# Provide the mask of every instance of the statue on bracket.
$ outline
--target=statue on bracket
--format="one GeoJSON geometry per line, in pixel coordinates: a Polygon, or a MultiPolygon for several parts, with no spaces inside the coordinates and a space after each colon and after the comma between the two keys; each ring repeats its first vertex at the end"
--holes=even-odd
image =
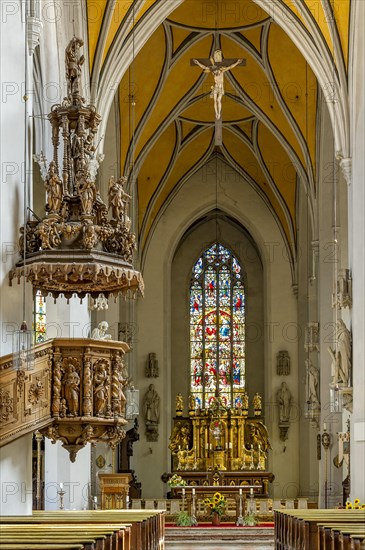
{"type": "Polygon", "coordinates": [[[146,437],[147,441],[157,441],[159,433],[158,432],[158,425],[160,421],[160,397],[155,389],[154,384],[150,384],[148,389],[144,397],[143,402],[143,408],[144,418],[146,426],[146,437]]]}
{"type": "Polygon", "coordinates": [[[306,393],[306,399],[307,403],[315,407],[319,408],[319,370],[312,362],[308,357],[305,362],[307,374],[306,393]]]}
{"type": "Polygon", "coordinates": [[[287,434],[289,426],[290,419],[290,415],[292,404],[292,394],[287,386],[286,382],[282,382],[281,386],[276,393],[276,401],[278,405],[279,409],[279,421],[280,439],[284,442],[287,438],[287,434]]]}
{"type": "Polygon", "coordinates": [[[338,319],[336,326],[336,345],[335,350],[328,346],[328,350],[332,358],[332,370],[333,382],[343,387],[350,387],[351,371],[351,334],[342,319],[338,319]]]}

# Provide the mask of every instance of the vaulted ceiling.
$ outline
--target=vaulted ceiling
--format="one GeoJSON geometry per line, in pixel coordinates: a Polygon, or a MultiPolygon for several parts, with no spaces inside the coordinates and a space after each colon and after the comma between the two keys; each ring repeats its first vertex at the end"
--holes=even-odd
{"type": "Polygon", "coordinates": [[[167,17],[151,30],[142,47],[137,39],[138,27],[154,19],[165,0],[134,1],[88,0],[89,59],[93,85],[97,87],[112,60],[116,59],[132,36],[132,62],[122,75],[117,90],[120,114],[120,163],[122,172],[128,176],[132,164],[138,180],[138,219],[141,245],[145,242],[156,218],[175,189],[196,171],[214,157],[220,157],[252,186],[270,207],[294,256],[296,240],[298,184],[303,185],[309,197],[316,197],[316,148],[317,116],[320,96],[317,78],[302,54],[285,31],[273,18],[271,8],[279,9],[312,41],[320,56],[331,60],[334,75],[347,75],[350,0],[278,0],[267,2],[248,0],[191,0],[168,2],[172,8],[167,17]],[[209,96],[214,77],[189,62],[193,59],[208,59],[216,49],[221,49],[225,58],[246,58],[246,65],[236,67],[225,73],[225,95],[222,102],[222,146],[216,147],[214,137],[215,119],[213,101],[209,96]]]}

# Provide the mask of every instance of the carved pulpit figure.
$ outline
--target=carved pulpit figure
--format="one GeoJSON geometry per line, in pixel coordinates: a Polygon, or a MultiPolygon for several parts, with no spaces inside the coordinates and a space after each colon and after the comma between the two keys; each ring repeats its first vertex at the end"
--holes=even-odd
{"type": "Polygon", "coordinates": [[[232,59],[227,59],[223,60],[222,51],[218,49],[214,51],[213,55],[209,60],[205,59],[193,59],[191,62],[192,65],[196,65],[203,69],[207,73],[212,73],[214,80],[214,84],[211,88],[211,92],[210,97],[214,100],[214,104],[216,124],[216,138],[215,142],[217,146],[222,144],[221,120],[222,102],[222,98],[225,92],[224,89],[224,73],[239,65],[245,65],[247,60],[241,59],[234,60],[232,59]]]}
{"type": "Polygon", "coordinates": [[[65,63],[66,69],[67,89],[67,93],[68,97],[72,96],[75,97],[79,96],[80,92],[81,67],[85,60],[84,55],[80,55],[80,47],[82,47],[84,43],[82,39],[75,37],[73,38],[67,47],[65,51],[65,63]]]}

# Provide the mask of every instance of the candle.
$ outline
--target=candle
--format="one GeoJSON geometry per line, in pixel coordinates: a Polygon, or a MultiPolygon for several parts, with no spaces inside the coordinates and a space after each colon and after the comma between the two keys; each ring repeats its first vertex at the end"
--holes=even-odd
{"type": "Polygon", "coordinates": [[[229,449],[232,449],[232,442],[229,442],[229,449]]]}
{"type": "Polygon", "coordinates": [[[128,505],[129,501],[129,495],[126,495],[126,502],[128,505]]]}
{"type": "Polygon", "coordinates": [[[239,488],[239,495],[242,496],[242,488],[239,488]]]}
{"type": "Polygon", "coordinates": [[[63,490],[63,482],[60,482],[59,484],[60,490],[63,490]]]}
{"type": "Polygon", "coordinates": [[[205,449],[208,450],[209,446],[208,448],[208,443],[205,444],[205,449]]]}
{"type": "Polygon", "coordinates": [[[181,449],[181,445],[179,445],[178,448],[179,452],[181,449]]]}
{"type": "Polygon", "coordinates": [[[324,431],[328,430],[327,429],[326,423],[324,423],[323,426],[324,431]]]}
{"type": "Polygon", "coordinates": [[[96,504],[97,500],[97,496],[94,496],[93,499],[93,500],[96,504]]]}
{"type": "Polygon", "coordinates": [[[251,444],[251,450],[253,450],[253,444],[251,444]]]}
{"type": "Polygon", "coordinates": [[[195,496],[195,488],[193,488],[192,491],[192,495],[195,496]]]}
{"type": "Polygon", "coordinates": [[[253,495],[253,488],[250,488],[250,495],[253,495]]]}
{"type": "Polygon", "coordinates": [[[210,444],[210,450],[212,450],[212,444],[210,444]]]}
{"type": "Polygon", "coordinates": [[[185,494],[185,488],[182,488],[182,495],[184,498],[185,494]]]}

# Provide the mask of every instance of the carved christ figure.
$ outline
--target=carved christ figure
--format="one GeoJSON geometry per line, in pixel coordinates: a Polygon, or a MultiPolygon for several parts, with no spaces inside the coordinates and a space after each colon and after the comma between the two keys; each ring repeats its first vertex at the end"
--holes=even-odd
{"type": "Polygon", "coordinates": [[[212,72],[214,79],[214,86],[211,87],[211,92],[210,97],[214,99],[215,116],[218,121],[221,117],[222,99],[224,92],[224,73],[230,70],[243,62],[243,59],[238,59],[233,63],[227,66],[222,64],[222,54],[221,50],[216,50],[210,59],[211,65],[206,65],[196,59],[193,60],[194,63],[204,70],[204,72],[212,72]]]}

